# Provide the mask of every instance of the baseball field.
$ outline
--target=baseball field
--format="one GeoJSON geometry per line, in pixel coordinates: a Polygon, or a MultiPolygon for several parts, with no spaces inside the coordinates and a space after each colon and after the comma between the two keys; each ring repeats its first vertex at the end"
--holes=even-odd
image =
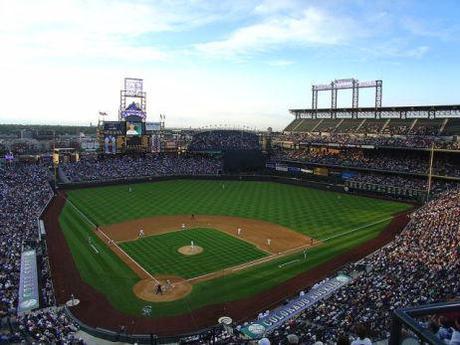
{"type": "Polygon", "coordinates": [[[189,313],[204,306],[226,303],[259,294],[332,259],[376,237],[392,220],[393,216],[411,208],[408,204],[268,182],[176,180],[172,181],[69,190],[65,205],[60,215],[59,222],[79,273],[84,281],[105,296],[113,307],[126,314],[147,316],[153,318],[189,313]],[[161,293],[156,290],[161,285],[161,293]]]}

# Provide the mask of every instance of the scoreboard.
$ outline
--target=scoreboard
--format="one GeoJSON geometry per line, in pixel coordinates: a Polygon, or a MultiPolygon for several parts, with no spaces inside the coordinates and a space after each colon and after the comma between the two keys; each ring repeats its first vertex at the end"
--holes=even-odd
{"type": "Polygon", "coordinates": [[[152,148],[152,134],[157,127],[156,125],[149,124],[149,127],[145,122],[130,120],[123,121],[105,121],[99,126],[98,135],[99,146],[102,152],[106,154],[112,154],[128,152],[137,152],[144,153],[151,152],[152,148]]]}

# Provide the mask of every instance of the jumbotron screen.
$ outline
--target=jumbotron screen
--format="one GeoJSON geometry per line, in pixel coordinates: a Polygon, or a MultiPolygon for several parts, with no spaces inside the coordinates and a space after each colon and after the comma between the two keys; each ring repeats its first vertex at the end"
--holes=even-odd
{"type": "Polygon", "coordinates": [[[124,135],[125,129],[125,123],[120,121],[105,121],[104,124],[104,134],[107,135],[124,135]]]}
{"type": "Polygon", "coordinates": [[[129,136],[140,136],[143,134],[142,127],[142,123],[140,122],[131,122],[127,121],[126,124],[126,135],[129,136]]]}

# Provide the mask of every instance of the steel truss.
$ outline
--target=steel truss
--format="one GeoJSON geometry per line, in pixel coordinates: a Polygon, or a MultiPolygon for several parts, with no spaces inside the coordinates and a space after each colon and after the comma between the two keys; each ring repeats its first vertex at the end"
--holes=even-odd
{"type": "Polygon", "coordinates": [[[318,93],[324,91],[331,91],[331,102],[330,109],[332,114],[335,114],[335,110],[337,108],[338,90],[352,89],[352,109],[359,109],[359,90],[365,88],[375,88],[375,108],[379,108],[382,107],[383,86],[383,80],[366,81],[360,82],[359,80],[352,78],[346,79],[337,79],[328,84],[320,84],[312,85],[312,110],[318,110],[318,93]]]}
{"type": "Polygon", "coordinates": [[[294,115],[296,119],[307,118],[390,118],[399,118],[403,119],[418,118],[426,118],[430,119],[441,118],[460,118],[460,105],[426,105],[424,106],[411,106],[389,107],[382,107],[376,108],[372,107],[352,108],[320,109],[289,109],[290,113],[294,115]]]}

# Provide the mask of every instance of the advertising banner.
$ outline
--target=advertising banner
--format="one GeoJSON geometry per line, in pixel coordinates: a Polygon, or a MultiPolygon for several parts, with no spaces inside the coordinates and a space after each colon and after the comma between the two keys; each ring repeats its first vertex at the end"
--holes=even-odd
{"type": "Polygon", "coordinates": [[[161,152],[161,148],[160,135],[158,134],[152,134],[151,139],[151,152],[153,153],[157,153],[161,152]]]}
{"type": "Polygon", "coordinates": [[[30,311],[39,307],[39,297],[38,280],[36,258],[36,250],[29,250],[22,252],[21,257],[20,277],[18,299],[18,314],[25,313],[30,311]]]}
{"type": "Polygon", "coordinates": [[[104,153],[107,154],[115,154],[116,152],[116,137],[112,136],[106,136],[104,139],[104,153]]]}
{"type": "Polygon", "coordinates": [[[147,133],[148,132],[152,132],[159,131],[161,127],[161,123],[159,122],[146,122],[145,124],[147,133]]]}
{"type": "Polygon", "coordinates": [[[300,173],[301,169],[302,168],[296,167],[290,167],[289,165],[288,170],[289,172],[300,173]]]}
{"type": "Polygon", "coordinates": [[[303,295],[292,300],[287,304],[281,306],[270,312],[265,316],[253,322],[249,325],[242,328],[241,332],[251,339],[259,339],[277,328],[285,322],[303,312],[307,308],[326,298],[343,286],[347,284],[351,281],[350,277],[344,275],[340,275],[336,277],[328,280],[323,281],[303,295]]]}
{"type": "Polygon", "coordinates": [[[286,165],[280,164],[276,164],[276,168],[274,168],[278,171],[282,171],[287,172],[288,170],[288,166],[286,165]]]}
{"type": "Polygon", "coordinates": [[[119,121],[105,121],[103,125],[105,135],[124,135],[125,129],[125,122],[119,121]]]}

